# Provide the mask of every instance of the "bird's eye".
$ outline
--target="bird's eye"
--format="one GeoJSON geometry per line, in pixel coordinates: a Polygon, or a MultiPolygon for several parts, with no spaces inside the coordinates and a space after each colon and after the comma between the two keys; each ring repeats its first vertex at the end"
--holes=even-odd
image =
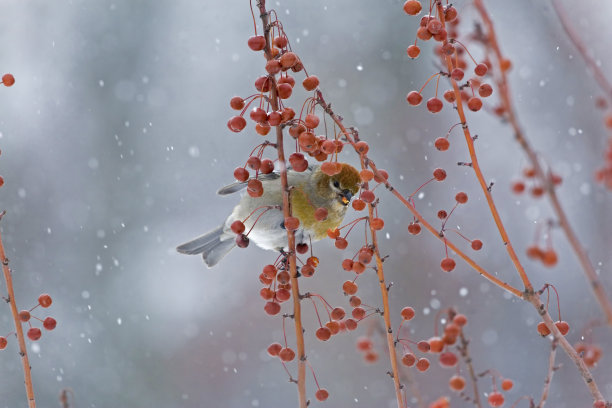
{"type": "Polygon", "coordinates": [[[341,187],[340,186],[340,183],[336,180],[333,181],[333,186],[337,188],[341,187]]]}

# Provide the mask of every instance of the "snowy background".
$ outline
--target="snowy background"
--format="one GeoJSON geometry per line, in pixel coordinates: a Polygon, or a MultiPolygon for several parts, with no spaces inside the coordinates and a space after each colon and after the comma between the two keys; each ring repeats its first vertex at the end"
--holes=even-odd
{"type": "MultiPolygon", "coordinates": [[[[0,195],[0,207],[8,211],[2,223],[3,240],[14,271],[18,305],[29,309],[43,291],[52,294],[55,304],[38,316],[53,315],[59,326],[30,347],[35,390],[40,407],[57,407],[60,389],[73,389],[77,407],[219,407],[227,408],[295,406],[295,391],[278,361],[267,357],[265,347],[282,336],[280,319],[264,315],[257,275],[276,256],[253,247],[233,253],[213,270],[207,270],[199,258],[178,255],[173,247],[220,224],[236,201],[214,195],[217,188],[232,180],[232,172],[262,138],[251,131],[233,135],[226,127],[231,96],[252,94],[254,79],[263,73],[263,57],[246,48],[253,29],[247,1],[160,1],[3,0],[0,18],[0,71],[15,74],[15,87],[0,89],[0,174],[6,179],[0,195]]],[[[458,120],[448,105],[436,116],[405,104],[405,93],[420,86],[437,67],[427,43],[418,61],[409,61],[404,50],[413,39],[418,19],[405,16],[398,1],[315,0],[306,2],[273,2],[296,52],[321,82],[321,87],[338,112],[371,143],[371,157],[388,170],[396,187],[408,194],[428,179],[435,166],[448,169],[448,181],[428,187],[417,204],[431,220],[439,208],[449,209],[458,190],[468,192],[471,204],[458,210],[451,221],[469,236],[484,240],[485,248],[474,257],[491,271],[514,284],[520,284],[500,242],[471,172],[452,164],[469,158],[457,132],[450,152],[440,153],[431,144],[458,120]]],[[[612,293],[610,194],[592,181],[606,145],[601,112],[593,106],[599,90],[560,27],[548,3],[487,1],[503,49],[514,63],[510,78],[522,125],[536,149],[565,179],[558,192],[609,293],[612,293]]],[[[431,235],[408,236],[409,218],[398,202],[381,191],[381,208],[389,239],[382,239],[383,252],[391,254],[386,267],[395,319],[404,305],[412,305],[419,313],[412,326],[416,340],[432,336],[436,309],[454,306],[469,316],[468,332],[477,371],[493,368],[516,381],[506,406],[524,394],[539,396],[546,371],[549,343],[535,334],[537,316],[530,306],[510,298],[460,262],[451,275],[438,269],[444,248],[431,235]]],[[[495,181],[494,194],[512,238],[536,286],[554,282],[560,290],[564,319],[571,323],[570,341],[579,341],[582,326],[601,315],[583,275],[559,230],[552,237],[561,261],[552,271],[523,258],[524,250],[533,241],[535,225],[550,218],[548,202],[510,194],[509,185],[526,164],[509,128],[485,112],[468,115],[486,178],[495,181]]],[[[313,339],[314,313],[306,303],[307,353],[321,384],[332,394],[325,407],[394,407],[395,401],[382,348],[380,362],[368,366],[354,347],[357,336],[367,332],[367,325],[324,344],[313,339]]],[[[612,66],[609,44],[611,7],[592,0],[567,9],[605,71],[612,66]]],[[[315,246],[322,263],[314,278],[304,282],[304,289],[323,294],[332,304],[349,308],[339,286],[348,276],[339,267],[340,256],[328,240],[315,246]]],[[[8,349],[0,353],[0,407],[26,406],[17,343],[11,336],[8,349]]],[[[558,408],[590,405],[588,391],[562,351],[549,405],[558,408]]],[[[443,370],[435,363],[427,375],[416,375],[422,394],[430,400],[449,393],[446,383],[453,370],[443,370]]],[[[604,354],[602,365],[593,371],[603,393],[612,399],[612,371],[606,369],[610,356],[604,354]]],[[[370,274],[361,278],[360,294],[367,304],[380,304],[376,279],[370,274]]],[[[12,331],[12,321],[7,307],[0,312],[0,334],[12,331]]],[[[610,331],[602,327],[594,332],[597,343],[611,345],[610,331]]],[[[456,5],[465,21],[470,21],[471,5],[461,0],[456,5]]],[[[298,91],[290,101],[298,111],[304,95],[298,91]]],[[[490,391],[490,381],[481,380],[481,391],[490,391]]],[[[453,407],[468,406],[454,395],[453,407]]],[[[309,377],[309,396],[315,394],[309,377]]]]}

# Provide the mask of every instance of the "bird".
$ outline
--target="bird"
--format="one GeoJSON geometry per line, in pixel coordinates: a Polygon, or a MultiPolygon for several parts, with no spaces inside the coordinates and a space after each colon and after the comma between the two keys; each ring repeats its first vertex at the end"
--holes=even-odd
{"type": "MultiPolygon", "coordinates": [[[[237,245],[236,238],[242,236],[233,232],[231,226],[236,221],[242,221],[249,240],[264,250],[287,251],[287,233],[284,224],[285,219],[282,207],[283,200],[279,172],[273,172],[266,174],[259,174],[257,178],[262,182],[263,194],[259,197],[253,197],[243,192],[241,200],[234,208],[223,224],[209,232],[185,243],[176,248],[179,253],[193,255],[201,254],[206,265],[210,268],[214,266],[237,245]]],[[[357,194],[361,185],[360,172],[348,163],[340,163],[340,172],[331,176],[323,172],[320,165],[312,165],[302,172],[295,171],[290,166],[287,171],[292,216],[299,219],[299,227],[295,232],[296,244],[320,240],[327,236],[328,229],[334,229],[342,224],[352,197],[357,194]]],[[[244,190],[249,180],[230,184],[218,190],[217,195],[226,196],[244,190]]]]}

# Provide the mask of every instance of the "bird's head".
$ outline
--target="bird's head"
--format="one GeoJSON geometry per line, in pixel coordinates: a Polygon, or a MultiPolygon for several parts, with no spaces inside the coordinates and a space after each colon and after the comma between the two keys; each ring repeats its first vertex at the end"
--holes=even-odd
{"type": "Polygon", "coordinates": [[[316,172],[317,184],[317,192],[320,196],[335,199],[344,206],[348,206],[352,197],[359,191],[361,180],[360,175],[357,169],[350,165],[345,163],[341,163],[342,168],[340,173],[330,176],[323,173],[320,169],[316,172]]]}

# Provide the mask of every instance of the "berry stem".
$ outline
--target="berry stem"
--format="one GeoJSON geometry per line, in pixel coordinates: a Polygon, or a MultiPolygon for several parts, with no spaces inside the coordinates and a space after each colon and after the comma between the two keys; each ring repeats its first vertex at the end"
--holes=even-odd
{"type": "MultiPolygon", "coordinates": [[[[6,256],[1,237],[0,235],[0,262],[2,262],[2,268],[7,288],[8,298],[15,326],[19,347],[19,354],[21,355],[27,399],[29,408],[35,408],[36,406],[31,374],[30,366],[22,325],[18,313],[18,309],[16,304],[14,290],[12,280],[12,272],[9,267],[9,262],[6,256]]],[[[6,212],[4,210],[0,215],[0,221],[6,212]]]]}

